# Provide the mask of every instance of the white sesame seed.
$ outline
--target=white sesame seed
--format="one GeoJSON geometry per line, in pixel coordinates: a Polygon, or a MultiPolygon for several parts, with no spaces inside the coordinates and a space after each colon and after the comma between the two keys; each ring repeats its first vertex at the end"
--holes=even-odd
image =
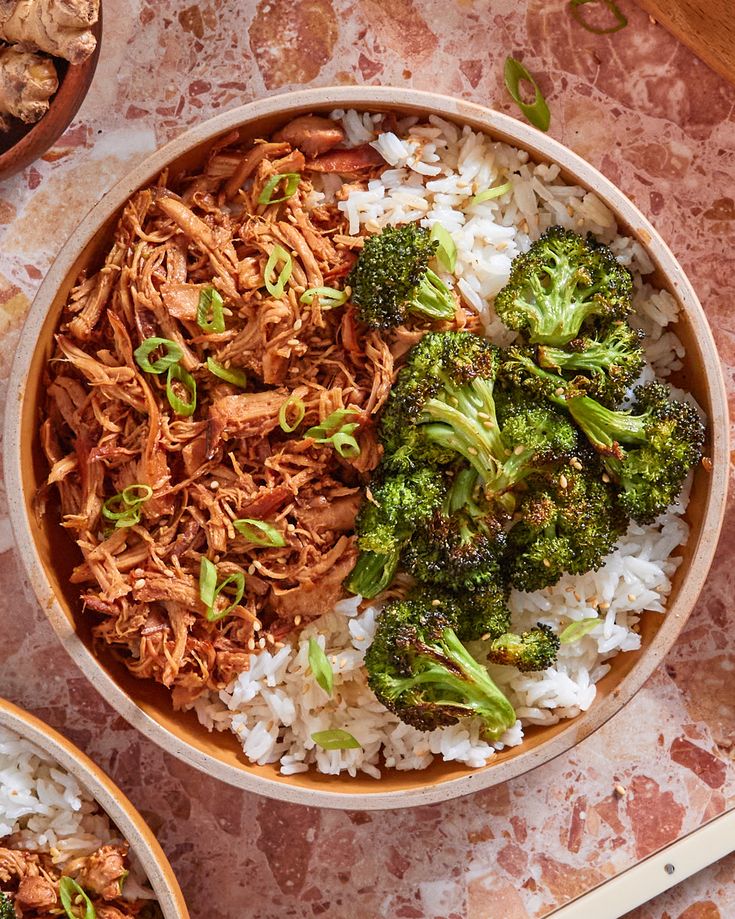
{"type": "Polygon", "coordinates": [[[602,477],[602,481],[605,483],[609,483],[610,482],[610,478],[608,474],[607,473],[603,473],[602,477]]]}
{"type": "Polygon", "coordinates": [[[256,646],[253,638],[249,638],[247,646],[249,651],[254,651],[256,646]]]}
{"type": "Polygon", "coordinates": [[[614,788],[614,792],[616,797],[621,798],[625,797],[627,793],[625,787],[620,784],[616,784],[614,788]]]}
{"type": "Polygon", "coordinates": [[[566,489],[568,486],[568,481],[566,477],[562,473],[559,478],[559,484],[562,489],[566,489]]]}
{"type": "Polygon", "coordinates": [[[257,619],[256,618],[253,622],[252,626],[254,631],[260,631],[262,627],[262,623],[257,619]]]}
{"type": "Polygon", "coordinates": [[[133,585],[135,589],[140,589],[146,586],[146,582],[145,578],[140,578],[135,581],[133,585]]]}
{"type": "Polygon", "coordinates": [[[545,558],[543,560],[543,565],[548,568],[552,567],[551,566],[551,564],[549,560],[545,558]]]}
{"type": "Polygon", "coordinates": [[[210,489],[213,491],[219,490],[220,484],[217,480],[212,480],[209,485],[210,489]]]}
{"type": "Polygon", "coordinates": [[[302,620],[302,616],[299,614],[294,617],[294,625],[296,626],[300,625],[300,624],[302,620]]]}
{"type": "Polygon", "coordinates": [[[266,642],[265,638],[260,638],[258,642],[258,646],[261,650],[265,648],[266,644],[266,642]]]}

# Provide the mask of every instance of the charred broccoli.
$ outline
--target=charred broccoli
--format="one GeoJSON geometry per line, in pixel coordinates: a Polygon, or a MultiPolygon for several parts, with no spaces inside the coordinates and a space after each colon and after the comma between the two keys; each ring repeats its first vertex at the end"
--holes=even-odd
{"type": "Polygon", "coordinates": [[[430,468],[425,468],[408,475],[393,475],[371,489],[371,500],[365,500],[357,517],[356,528],[361,554],[346,583],[347,589],[370,599],[389,585],[395,574],[402,548],[419,524],[430,517],[441,503],[445,490],[443,475],[430,468]]]}
{"type": "Polygon", "coordinates": [[[461,717],[476,716],[482,719],[487,739],[498,739],[515,721],[515,713],[510,703],[489,676],[486,669],[473,658],[458,638],[455,629],[460,613],[457,607],[446,599],[434,601],[430,593],[418,592],[406,599],[389,602],[379,617],[374,640],[365,657],[369,684],[379,700],[402,720],[420,730],[430,730],[457,722],[461,717]]]}
{"type": "Polygon", "coordinates": [[[564,573],[578,574],[597,569],[627,527],[627,518],[617,502],[614,489],[602,480],[602,470],[597,462],[580,470],[570,467],[544,475],[535,476],[527,482],[528,489],[520,503],[517,515],[520,519],[511,529],[508,538],[508,552],[506,568],[511,583],[519,590],[533,591],[556,583],[564,573]]]}
{"type": "Polygon", "coordinates": [[[16,915],[14,907],[9,897],[4,893],[0,891],[0,919],[16,919],[16,915]]]}
{"type": "Polygon", "coordinates": [[[610,249],[596,242],[591,235],[586,239],[571,231],[555,226],[548,230],[523,254],[514,259],[508,284],[498,294],[495,303],[496,313],[506,325],[524,334],[529,342],[561,346],[576,338],[586,320],[595,317],[611,320],[624,319],[632,308],[632,280],[628,271],[618,263],[610,249]]]}
{"type": "Polygon", "coordinates": [[[404,323],[411,312],[439,320],[451,319],[454,315],[456,307],[452,293],[446,285],[429,267],[429,262],[436,250],[438,243],[430,238],[429,231],[416,225],[410,224],[398,227],[387,227],[378,235],[367,237],[361,253],[347,280],[352,290],[352,300],[356,304],[358,318],[372,328],[387,329],[404,323]]]}
{"type": "Polygon", "coordinates": [[[382,437],[390,462],[400,467],[418,463],[446,461],[454,454],[462,455],[479,475],[488,496],[501,495],[537,469],[572,453],[576,444],[576,431],[563,415],[546,404],[535,405],[526,401],[510,412],[501,428],[498,421],[494,396],[495,381],[500,363],[498,350],[483,337],[465,332],[428,333],[412,350],[393,390],[382,420],[382,437]]]}
{"type": "Polygon", "coordinates": [[[510,633],[502,635],[490,642],[487,651],[487,661],[494,663],[514,666],[523,672],[544,670],[555,663],[560,644],[558,637],[549,626],[539,624],[535,628],[518,635],[510,633]]]}
{"type": "Polygon", "coordinates": [[[612,407],[618,405],[624,398],[629,388],[639,376],[644,363],[643,352],[641,347],[642,333],[634,329],[625,321],[611,323],[606,330],[593,336],[573,339],[563,349],[543,344],[537,348],[538,362],[542,367],[558,371],[567,378],[579,374],[587,374],[584,378],[576,377],[575,384],[589,395],[612,407]]]}

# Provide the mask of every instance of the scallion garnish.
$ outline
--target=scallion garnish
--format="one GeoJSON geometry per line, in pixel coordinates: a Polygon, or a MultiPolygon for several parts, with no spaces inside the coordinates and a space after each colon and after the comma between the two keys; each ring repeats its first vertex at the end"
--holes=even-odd
{"type": "Polygon", "coordinates": [[[309,639],[308,652],[308,656],[309,666],[318,684],[325,692],[330,697],[333,691],[333,670],[324,650],[316,639],[312,637],[309,639]]]}
{"type": "Polygon", "coordinates": [[[241,601],[245,590],[245,578],[243,572],[237,572],[228,576],[215,588],[213,604],[208,609],[206,615],[207,620],[211,622],[217,622],[229,615],[232,611],[241,601]],[[222,592],[228,588],[232,591],[232,584],[235,592],[233,601],[225,608],[219,611],[215,609],[217,599],[222,592]]]}
{"type": "Polygon", "coordinates": [[[197,403],[197,385],[195,379],[178,363],[169,367],[166,385],[167,398],[172,408],[177,414],[187,417],[194,413],[197,403]],[[186,391],[189,398],[186,402],[178,396],[174,388],[174,383],[179,383],[186,391]]]}
{"type": "Polygon", "coordinates": [[[519,61],[509,56],[505,61],[504,72],[505,84],[511,96],[530,123],[544,132],[548,130],[550,123],[550,113],[546,102],[536,82],[527,69],[519,61]],[[520,93],[520,84],[522,80],[531,84],[535,92],[535,98],[533,103],[525,103],[520,93]]]}
{"type": "Polygon", "coordinates": [[[512,190],[513,187],[512,182],[507,182],[502,185],[486,189],[473,196],[469,204],[477,204],[499,197],[512,190]]]}
{"type": "Polygon", "coordinates": [[[280,245],[276,243],[267,261],[264,273],[264,283],[268,291],[274,298],[279,299],[283,296],[287,282],[291,276],[292,270],[292,259],[290,254],[280,245]],[[275,283],[271,280],[271,274],[276,272],[277,267],[282,261],[283,267],[280,272],[275,283]]]}
{"type": "Polygon", "coordinates": [[[291,197],[296,191],[300,182],[301,176],[297,173],[287,173],[272,176],[265,184],[258,198],[258,205],[268,205],[282,202],[291,197]],[[284,182],[283,196],[276,198],[271,197],[280,182],[284,182]]]}
{"type": "Polygon", "coordinates": [[[122,492],[116,494],[105,501],[102,510],[102,516],[109,520],[114,521],[116,528],[129,527],[139,523],[141,515],[141,505],[151,498],[153,494],[153,488],[146,484],[134,484],[126,487],[122,492]]]}
{"type": "Polygon", "coordinates": [[[224,304],[220,294],[214,287],[210,286],[203,289],[200,293],[196,317],[197,325],[205,332],[221,333],[225,331],[225,323],[223,310],[224,304]]]}
{"type": "Polygon", "coordinates": [[[175,342],[168,339],[156,337],[151,337],[144,340],[134,352],[135,360],[143,371],[155,374],[160,374],[179,361],[183,355],[183,349],[175,342]],[[151,363],[148,356],[160,349],[165,349],[161,356],[151,363]]]}
{"type": "Polygon", "coordinates": [[[448,231],[440,223],[434,223],[431,229],[430,235],[430,239],[438,242],[436,253],[436,258],[445,270],[449,272],[453,272],[456,264],[457,248],[455,243],[448,231]]]}
{"type": "Polygon", "coordinates": [[[62,876],[58,881],[60,899],[68,919],[96,919],[96,911],[94,905],[85,891],[72,877],[62,876]],[[74,908],[84,906],[83,915],[74,908]]]}
{"type": "Polygon", "coordinates": [[[331,444],[341,457],[353,459],[360,455],[360,447],[353,434],[360,427],[358,422],[344,423],[344,419],[349,415],[359,414],[359,410],[347,408],[335,411],[318,425],[310,428],[306,431],[305,436],[313,439],[318,444],[331,444]]]}
{"type": "Polygon", "coordinates": [[[233,521],[233,527],[250,542],[258,546],[267,547],[283,547],[287,545],[286,540],[276,527],[264,521],[251,518],[240,518],[233,521]]]}
{"type": "Polygon", "coordinates": [[[621,10],[613,0],[569,0],[569,8],[574,19],[584,28],[591,33],[599,35],[611,34],[621,30],[628,25],[628,20],[621,10]],[[589,3],[601,3],[610,10],[616,20],[616,24],[611,26],[602,28],[593,26],[587,22],[582,12],[579,8],[589,3]]]}
{"type": "Polygon", "coordinates": [[[326,750],[360,749],[361,745],[353,735],[341,729],[334,729],[311,733],[311,739],[319,746],[326,750]]]}
{"type": "Polygon", "coordinates": [[[211,373],[225,381],[244,389],[247,387],[247,376],[243,371],[234,369],[229,369],[220,364],[211,357],[207,359],[206,364],[211,373]]]}
{"type": "Polygon", "coordinates": [[[575,642],[593,630],[600,622],[599,617],[593,617],[584,619],[570,623],[561,633],[559,637],[560,643],[565,644],[575,642]]]}
{"type": "Polygon", "coordinates": [[[286,433],[291,433],[296,430],[303,420],[306,413],[306,408],[302,400],[292,394],[281,406],[279,412],[279,424],[282,430],[286,433]],[[291,408],[296,412],[294,421],[289,422],[288,418],[291,408]]]}
{"type": "Polygon", "coordinates": [[[306,289],[300,298],[300,302],[304,304],[311,304],[316,296],[322,310],[329,310],[340,306],[347,302],[348,294],[335,288],[327,287],[326,286],[306,289]]]}
{"type": "Polygon", "coordinates": [[[214,605],[215,597],[215,592],[217,584],[217,570],[214,564],[207,557],[202,556],[200,564],[199,589],[200,598],[203,604],[210,610],[214,605]]]}

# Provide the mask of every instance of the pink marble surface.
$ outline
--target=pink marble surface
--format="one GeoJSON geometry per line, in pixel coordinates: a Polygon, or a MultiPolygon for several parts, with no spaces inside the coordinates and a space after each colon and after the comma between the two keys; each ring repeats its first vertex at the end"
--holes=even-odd
{"type": "MultiPolygon", "coordinates": [[[[732,563],[735,526],[728,520],[713,573],[689,624],[666,661],[624,711],[574,751],[512,783],[445,805],[379,814],[323,812],[275,803],[228,788],[164,754],[128,727],[80,676],[59,647],[40,610],[26,599],[0,492],[0,694],[32,710],[66,734],[108,770],[150,821],[174,865],[195,919],[400,917],[406,919],[525,919],[539,916],[735,803],[735,654],[732,563]],[[613,794],[616,783],[628,789],[623,799],[613,794]]],[[[502,84],[502,62],[508,53],[520,57],[538,74],[552,111],[551,133],[599,167],[650,215],[690,274],[714,327],[731,389],[735,362],[735,257],[731,254],[735,221],[735,91],[626,0],[619,0],[631,20],[628,28],[610,38],[591,35],[569,21],[563,0],[265,0],[258,3],[228,0],[108,0],[102,56],[92,90],[72,127],[44,159],[0,187],[0,379],[6,379],[22,320],[40,280],[74,225],[111,184],[161,143],[215,112],[292,86],[343,83],[393,83],[443,91],[513,112],[502,84]]],[[[630,915],[638,919],[724,919],[735,916],[735,861],[731,857],[630,915]]]]}

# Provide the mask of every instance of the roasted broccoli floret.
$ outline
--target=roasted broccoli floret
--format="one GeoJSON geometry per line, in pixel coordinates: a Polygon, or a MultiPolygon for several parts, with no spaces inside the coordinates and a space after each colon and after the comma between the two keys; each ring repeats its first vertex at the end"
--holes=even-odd
{"type": "Polygon", "coordinates": [[[430,238],[429,231],[414,224],[387,228],[378,235],[367,237],[360,255],[347,280],[352,290],[352,300],[356,304],[358,318],[371,327],[384,329],[403,324],[411,312],[433,319],[444,320],[454,317],[456,306],[452,293],[446,285],[429,267],[429,262],[436,250],[438,243],[430,238]]]}
{"type": "Polygon", "coordinates": [[[559,639],[550,627],[539,623],[537,627],[521,634],[506,633],[490,642],[487,651],[487,661],[494,663],[514,666],[523,672],[544,670],[555,663],[560,644],[559,639]]]}
{"type": "Polygon", "coordinates": [[[509,591],[504,579],[499,577],[494,580],[488,580],[480,591],[464,591],[455,595],[457,603],[461,610],[460,618],[457,624],[457,633],[462,641],[475,641],[495,638],[508,632],[510,628],[510,611],[507,604],[509,591]]]}
{"type": "Polygon", "coordinates": [[[391,583],[395,574],[402,548],[419,524],[430,517],[440,505],[445,493],[445,486],[442,474],[430,468],[425,468],[407,475],[394,475],[387,478],[380,484],[371,486],[371,498],[364,501],[356,521],[356,530],[361,554],[346,583],[349,590],[371,599],[391,583]]]}
{"type": "Polygon", "coordinates": [[[16,919],[16,915],[14,907],[9,897],[4,893],[0,891],[0,919],[16,919]]]}
{"type": "Polygon", "coordinates": [[[486,669],[473,658],[458,638],[455,628],[460,612],[454,604],[445,599],[435,605],[431,593],[418,592],[407,599],[389,602],[379,617],[374,640],[365,657],[369,684],[379,700],[405,722],[421,730],[431,730],[456,722],[463,717],[476,716],[482,719],[485,737],[497,740],[515,721],[515,713],[510,703],[490,677],[486,669]]]}
{"type": "Polygon", "coordinates": [[[427,454],[421,445],[428,442],[435,449],[434,461],[447,460],[454,453],[463,456],[480,476],[487,496],[500,495],[540,467],[571,454],[576,444],[576,431],[563,415],[544,403],[534,405],[526,401],[508,414],[501,428],[498,420],[494,395],[495,380],[500,363],[498,349],[481,336],[462,332],[428,333],[411,351],[390,397],[382,422],[383,441],[391,462],[400,467],[427,460],[427,454]]]}
{"type": "Polygon", "coordinates": [[[542,367],[558,371],[567,378],[579,374],[587,375],[575,378],[575,384],[589,395],[612,407],[618,405],[624,398],[628,389],[638,377],[644,364],[643,352],[641,347],[642,333],[632,327],[625,321],[611,323],[604,332],[599,332],[593,336],[577,338],[571,341],[563,349],[543,344],[537,348],[538,362],[542,367]]]}
{"type": "Polygon", "coordinates": [[[569,412],[597,451],[602,455],[605,469],[621,487],[619,501],[627,514],[641,524],[649,523],[676,501],[687,474],[701,460],[705,429],[698,413],[690,403],[670,399],[668,387],[660,383],[650,383],[635,390],[636,403],[632,411],[612,411],[589,397],[577,396],[567,401],[569,412]]]}
{"type": "Polygon", "coordinates": [[[501,579],[500,564],[504,554],[506,541],[504,526],[484,499],[477,473],[470,467],[457,472],[440,508],[420,526],[406,545],[402,557],[403,566],[420,582],[464,591],[481,589],[501,579]]]}
{"type": "Polygon", "coordinates": [[[624,319],[632,308],[632,281],[629,272],[619,264],[609,248],[596,242],[591,235],[586,239],[571,231],[555,226],[546,231],[526,252],[514,259],[508,284],[498,294],[495,303],[496,313],[506,325],[523,333],[529,342],[560,346],[576,338],[586,320],[596,316],[607,320],[624,319]]]}
{"type": "Polygon", "coordinates": [[[580,470],[570,467],[528,479],[528,489],[521,500],[517,514],[520,519],[511,529],[508,538],[507,572],[511,582],[518,590],[531,591],[555,584],[564,573],[579,574],[598,568],[627,527],[627,517],[617,502],[615,490],[602,480],[603,471],[598,462],[591,461],[580,470]]]}

